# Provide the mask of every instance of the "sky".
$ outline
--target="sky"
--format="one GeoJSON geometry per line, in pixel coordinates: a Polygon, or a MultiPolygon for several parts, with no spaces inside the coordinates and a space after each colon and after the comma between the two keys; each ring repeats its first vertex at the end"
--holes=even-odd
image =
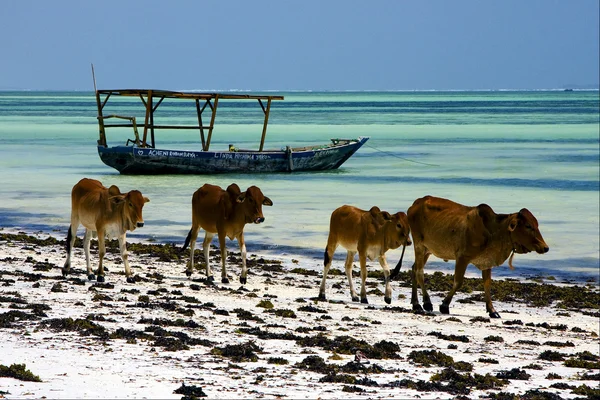
{"type": "Polygon", "coordinates": [[[94,90],[90,67],[93,62],[99,89],[146,88],[173,90],[447,90],[508,89],[542,89],[599,85],[599,0],[216,0],[102,0],[0,0],[0,90],[94,90]]]}

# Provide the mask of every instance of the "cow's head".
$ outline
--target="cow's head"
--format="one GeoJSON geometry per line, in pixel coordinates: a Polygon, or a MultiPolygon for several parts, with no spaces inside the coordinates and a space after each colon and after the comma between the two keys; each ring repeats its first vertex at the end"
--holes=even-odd
{"type": "MultiPolygon", "coordinates": [[[[110,199],[111,203],[122,207],[122,223],[125,230],[133,231],[138,227],[143,227],[144,223],[142,212],[143,207],[145,203],[150,201],[148,198],[143,196],[139,190],[133,190],[125,194],[119,194],[111,196],[110,199]]],[[[119,189],[114,185],[109,188],[109,193],[115,194],[113,187],[118,191],[119,189]]]]}
{"type": "Polygon", "coordinates": [[[524,208],[517,213],[509,215],[509,224],[508,228],[510,232],[512,242],[516,253],[528,253],[534,251],[540,254],[548,252],[549,248],[545,242],[538,228],[538,221],[530,211],[524,208]]]}
{"type": "Polygon", "coordinates": [[[245,223],[254,223],[258,224],[264,222],[265,218],[262,212],[262,206],[272,206],[273,202],[268,197],[264,196],[261,190],[255,186],[250,186],[245,192],[240,194],[237,199],[237,203],[241,203],[244,205],[245,223]]]}
{"type": "Polygon", "coordinates": [[[407,216],[404,212],[398,212],[392,215],[385,211],[381,213],[384,220],[388,223],[384,226],[385,232],[385,238],[387,246],[392,249],[395,249],[403,245],[409,247],[412,243],[410,239],[410,228],[407,216]]]}

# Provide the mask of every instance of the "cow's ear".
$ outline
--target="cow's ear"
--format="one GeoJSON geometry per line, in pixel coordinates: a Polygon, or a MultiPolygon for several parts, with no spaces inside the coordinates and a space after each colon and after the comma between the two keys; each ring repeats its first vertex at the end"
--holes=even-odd
{"type": "Polygon", "coordinates": [[[508,230],[512,232],[513,231],[515,230],[518,224],[518,216],[517,214],[513,214],[509,216],[509,221],[508,230]]]}
{"type": "Polygon", "coordinates": [[[263,204],[263,205],[268,206],[273,206],[273,202],[268,197],[264,197],[263,204]]]}
{"type": "Polygon", "coordinates": [[[392,217],[390,213],[386,211],[382,211],[381,214],[384,220],[387,221],[391,221],[392,219],[392,217]]]}
{"type": "Polygon", "coordinates": [[[112,196],[108,199],[114,204],[119,204],[124,202],[126,197],[127,196],[121,195],[115,195],[117,196],[112,196]]]}
{"type": "Polygon", "coordinates": [[[241,193],[237,198],[237,200],[236,198],[237,203],[241,203],[244,202],[244,201],[246,197],[246,193],[241,193]]]}
{"type": "Polygon", "coordinates": [[[110,196],[116,196],[121,194],[120,189],[115,185],[111,185],[108,190],[110,196]]]}
{"type": "Polygon", "coordinates": [[[143,197],[144,203],[146,203],[150,202],[150,199],[147,197],[143,197]]]}

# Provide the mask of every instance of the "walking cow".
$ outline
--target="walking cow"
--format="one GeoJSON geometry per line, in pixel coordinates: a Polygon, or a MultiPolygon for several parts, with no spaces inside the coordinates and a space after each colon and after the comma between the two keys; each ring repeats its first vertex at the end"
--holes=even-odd
{"type": "Polygon", "coordinates": [[[346,273],[349,283],[352,301],[358,301],[358,297],[354,289],[352,279],[352,264],[356,253],[358,252],[361,270],[361,303],[368,303],[365,286],[367,273],[366,266],[367,257],[371,260],[377,259],[383,269],[385,282],[385,290],[384,299],[387,304],[391,303],[392,290],[389,277],[390,271],[384,254],[390,249],[396,249],[402,245],[411,246],[410,235],[410,229],[406,214],[401,212],[391,215],[387,211],[382,211],[376,206],[367,211],[348,205],[344,205],[335,210],[331,215],[329,236],[324,255],[324,269],[318,297],[322,300],[326,299],[325,292],[326,278],[331,265],[333,256],[336,249],[340,243],[347,251],[345,266],[346,273]]]}
{"type": "Polygon", "coordinates": [[[214,281],[213,275],[209,263],[209,249],[213,236],[217,233],[220,245],[222,269],[222,283],[229,283],[225,269],[227,253],[225,240],[227,236],[232,240],[237,239],[242,257],[242,267],[240,282],[245,285],[247,281],[246,252],[243,230],[246,224],[251,223],[261,224],[265,219],[262,212],[262,206],[273,206],[272,201],[263,195],[262,191],[257,186],[252,186],[242,193],[238,185],[234,183],[225,190],[218,186],[205,184],[194,193],[192,199],[192,226],[185,240],[183,251],[190,245],[190,260],[187,266],[186,275],[191,276],[193,270],[195,245],[199,229],[202,228],[206,231],[203,243],[207,280],[214,281]]]}
{"type": "Polygon", "coordinates": [[[99,265],[96,273],[98,282],[104,282],[104,274],[103,259],[105,255],[105,236],[118,238],[121,256],[123,260],[127,282],[132,283],[134,282],[128,261],[128,254],[126,248],[126,233],[144,225],[142,214],[142,208],[149,199],[143,196],[139,190],[133,190],[127,193],[121,193],[118,187],[113,185],[108,188],[104,187],[98,180],[83,178],[73,187],[71,195],[71,222],[66,241],[67,258],[62,269],[63,277],[70,273],[71,253],[80,223],[85,227],[84,243],[83,244],[86,260],[88,279],[93,281],[94,275],[91,270],[90,257],[90,241],[93,235],[97,233],[99,253],[99,265]]]}
{"type": "MultiPolygon", "coordinates": [[[[481,204],[476,207],[465,206],[443,198],[427,196],[416,200],[408,211],[408,218],[413,234],[415,258],[411,273],[412,279],[412,305],[414,311],[423,311],[417,296],[417,285],[421,287],[425,311],[433,311],[432,305],[424,284],[424,267],[430,255],[446,260],[456,260],[453,287],[438,308],[442,314],[449,314],[449,306],[456,291],[462,286],[466,269],[469,264],[473,264],[482,271],[487,313],[493,318],[501,318],[492,305],[490,292],[492,268],[503,264],[510,255],[509,264],[512,270],[512,258],[516,252],[521,254],[535,251],[540,254],[548,252],[549,248],[539,231],[538,222],[532,213],[525,208],[513,214],[496,214],[488,204],[481,204]]],[[[398,274],[399,266],[392,273],[392,278],[398,274]]]]}

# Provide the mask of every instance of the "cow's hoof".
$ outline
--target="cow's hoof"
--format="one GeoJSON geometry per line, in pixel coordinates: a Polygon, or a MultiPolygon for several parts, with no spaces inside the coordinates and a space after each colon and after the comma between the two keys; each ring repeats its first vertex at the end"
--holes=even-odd
{"type": "Polygon", "coordinates": [[[358,302],[359,300],[358,296],[353,296],[351,297],[353,302],[358,302]]]}
{"type": "Polygon", "coordinates": [[[318,297],[316,298],[320,301],[326,301],[326,295],[323,293],[319,293],[318,297]]]}
{"type": "Polygon", "coordinates": [[[88,275],[88,280],[92,281],[96,278],[95,274],[91,273],[89,274],[88,275]]]}
{"type": "Polygon", "coordinates": [[[419,304],[413,304],[412,306],[413,312],[418,313],[422,313],[424,312],[422,306],[419,304]]]}
{"type": "Polygon", "coordinates": [[[69,271],[67,270],[62,269],[61,272],[62,276],[65,277],[68,275],[69,271]]]}
{"type": "Polygon", "coordinates": [[[222,283],[226,284],[230,283],[229,279],[225,277],[226,278],[222,278],[222,283]]]}
{"type": "Polygon", "coordinates": [[[384,297],[384,302],[385,300],[386,304],[391,304],[391,297],[384,297]]]}
{"type": "Polygon", "coordinates": [[[126,278],[126,282],[129,283],[135,283],[135,279],[131,276],[130,276],[126,278]]]}
{"type": "Polygon", "coordinates": [[[105,278],[104,275],[98,275],[97,278],[97,282],[101,283],[105,282],[105,278]]]}
{"type": "Polygon", "coordinates": [[[440,313],[445,314],[449,314],[449,306],[444,304],[441,304],[439,307],[439,309],[440,313]]]}
{"type": "Polygon", "coordinates": [[[247,277],[240,277],[240,283],[244,285],[247,283],[247,277]]]}
{"type": "Polygon", "coordinates": [[[430,312],[432,312],[433,311],[433,307],[432,303],[424,303],[423,306],[424,310],[430,312]]]}
{"type": "Polygon", "coordinates": [[[185,273],[188,278],[191,277],[192,273],[192,271],[190,270],[186,270],[185,273]]]}
{"type": "Polygon", "coordinates": [[[501,318],[498,312],[494,311],[495,312],[490,312],[489,314],[490,318],[501,318]]]}
{"type": "Polygon", "coordinates": [[[362,298],[361,301],[362,304],[368,304],[368,302],[367,298],[362,298]]]}

